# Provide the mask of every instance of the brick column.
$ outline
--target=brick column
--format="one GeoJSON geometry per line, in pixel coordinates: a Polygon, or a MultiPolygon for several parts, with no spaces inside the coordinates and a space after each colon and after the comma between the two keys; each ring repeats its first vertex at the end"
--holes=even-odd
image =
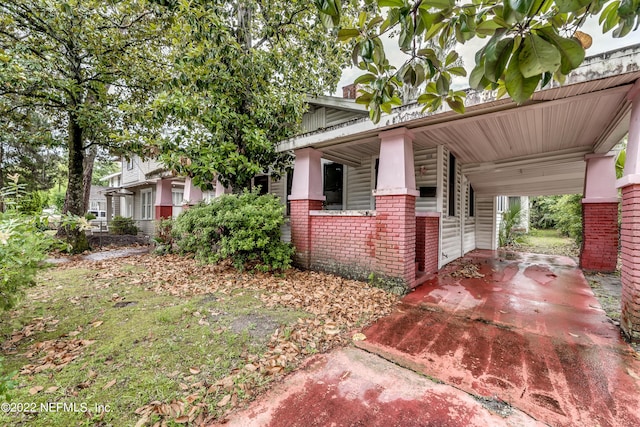
{"type": "Polygon", "coordinates": [[[321,210],[324,197],[322,190],[322,179],[321,152],[311,148],[304,148],[295,151],[295,160],[291,194],[289,197],[291,209],[290,213],[291,233],[291,242],[295,248],[294,263],[301,268],[309,268],[311,263],[311,251],[312,247],[311,236],[311,223],[309,210],[321,210]]]}
{"type": "Polygon", "coordinates": [[[159,179],[156,184],[155,218],[156,219],[171,218],[173,212],[172,191],[171,193],[172,185],[171,180],[165,179],[159,179]]]}
{"type": "Polygon", "coordinates": [[[438,253],[439,231],[439,213],[418,213],[416,220],[416,248],[419,270],[426,273],[435,273],[438,269],[438,253]]]}
{"type": "Polygon", "coordinates": [[[634,341],[640,341],[640,80],[635,84],[626,98],[632,102],[631,118],[629,128],[625,167],[623,177],[617,181],[617,187],[622,189],[622,216],[621,239],[622,266],[621,275],[622,286],[621,317],[621,327],[624,333],[634,341]]]}
{"type": "Polygon", "coordinates": [[[415,174],[413,148],[413,134],[405,128],[400,128],[378,134],[381,141],[378,174],[378,184],[374,194],[376,201],[376,270],[388,281],[396,281],[406,289],[411,289],[416,279],[416,229],[415,202],[418,194],[415,184],[415,174]]]}
{"type": "Polygon", "coordinates": [[[605,272],[611,272],[616,270],[618,254],[619,237],[618,222],[618,195],[616,187],[615,164],[615,157],[611,155],[592,154],[584,157],[587,163],[586,172],[582,215],[583,219],[583,235],[580,259],[580,267],[586,270],[605,272]]]}
{"type": "Polygon", "coordinates": [[[410,287],[415,280],[416,274],[415,264],[416,256],[416,238],[415,195],[382,195],[376,194],[376,229],[377,233],[376,246],[376,269],[385,277],[397,279],[406,287],[410,287]]]}

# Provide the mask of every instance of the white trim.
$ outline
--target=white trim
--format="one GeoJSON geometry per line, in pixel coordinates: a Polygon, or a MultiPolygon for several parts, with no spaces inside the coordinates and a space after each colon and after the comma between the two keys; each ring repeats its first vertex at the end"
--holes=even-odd
{"type": "Polygon", "coordinates": [[[442,213],[430,211],[422,211],[420,212],[416,212],[415,216],[418,217],[436,217],[440,218],[442,213]]]}
{"type": "Polygon", "coordinates": [[[636,184],[640,184],[640,174],[629,174],[631,175],[626,175],[616,181],[616,188],[622,188],[627,186],[636,184]]]}
{"type": "Polygon", "coordinates": [[[416,197],[420,194],[418,190],[414,190],[407,188],[387,188],[381,189],[372,190],[373,197],[380,196],[403,195],[407,195],[416,197]]]}
{"type": "Polygon", "coordinates": [[[605,203],[616,203],[620,202],[618,197],[613,197],[611,198],[583,198],[581,202],[584,204],[605,203]]]}
{"type": "Polygon", "coordinates": [[[140,190],[141,204],[141,220],[153,220],[154,218],[155,202],[154,204],[153,190],[150,188],[140,190]],[[144,204],[148,196],[148,203],[144,204]]]}

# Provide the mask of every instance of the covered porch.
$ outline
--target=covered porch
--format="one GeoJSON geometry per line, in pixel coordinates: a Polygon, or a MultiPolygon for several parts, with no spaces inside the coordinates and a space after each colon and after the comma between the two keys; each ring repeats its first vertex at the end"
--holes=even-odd
{"type": "Polygon", "coordinates": [[[468,93],[466,114],[460,115],[444,107],[435,113],[423,113],[420,106],[412,105],[397,109],[377,124],[361,119],[304,135],[281,144],[279,150],[294,150],[296,158],[290,201],[292,240],[297,249],[296,260],[301,267],[332,271],[349,276],[382,282],[392,289],[411,289],[450,262],[475,249],[496,249],[496,195],[526,196],[583,193],[584,235],[580,263],[583,269],[599,271],[615,270],[618,253],[618,187],[623,189],[623,224],[622,231],[623,329],[631,338],[640,338],[640,242],[640,219],[640,179],[637,170],[640,166],[640,83],[640,47],[635,46],[589,58],[562,85],[537,91],[529,102],[519,106],[509,99],[495,99],[495,92],[468,93]],[[324,210],[322,158],[345,165],[345,187],[341,211],[324,210]],[[613,147],[629,132],[625,177],[616,183],[613,147]]]}

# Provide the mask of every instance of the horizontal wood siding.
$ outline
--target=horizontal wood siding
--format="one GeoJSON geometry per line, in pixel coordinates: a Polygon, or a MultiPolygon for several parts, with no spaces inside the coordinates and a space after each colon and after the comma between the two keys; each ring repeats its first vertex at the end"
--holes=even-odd
{"type": "Polygon", "coordinates": [[[491,250],[495,249],[495,237],[493,233],[494,209],[495,198],[491,196],[476,196],[476,245],[478,249],[487,249],[491,250]]]}
{"type": "Polygon", "coordinates": [[[325,117],[326,128],[327,127],[333,126],[350,120],[357,116],[358,114],[350,111],[346,111],[332,108],[326,108],[325,117]]]}
{"type": "MultiPolygon", "coordinates": [[[[418,190],[423,186],[436,187],[437,183],[437,148],[433,146],[433,148],[418,150],[414,152],[414,159],[416,182],[416,186],[418,190]]],[[[437,197],[418,197],[416,200],[416,211],[437,211],[437,197]]]]}
{"type": "Polygon", "coordinates": [[[304,114],[302,120],[302,126],[305,131],[309,132],[326,127],[325,112],[325,107],[320,107],[322,108],[317,108],[304,114]]]}
{"type": "Polygon", "coordinates": [[[372,178],[372,159],[370,157],[362,159],[361,165],[357,167],[346,166],[346,189],[347,193],[345,210],[366,210],[372,208],[372,191],[373,187],[372,178]]]}
{"type": "Polygon", "coordinates": [[[443,153],[444,158],[442,159],[444,163],[443,172],[443,190],[445,215],[442,220],[442,229],[441,264],[442,266],[462,256],[461,231],[461,224],[460,219],[462,214],[460,202],[461,180],[460,163],[456,161],[456,170],[455,174],[456,182],[456,197],[455,216],[449,216],[447,210],[448,204],[447,200],[448,194],[449,153],[447,149],[445,149],[443,153]]]}
{"type": "Polygon", "coordinates": [[[287,178],[286,173],[278,180],[271,179],[269,193],[274,195],[280,199],[281,204],[286,204],[286,193],[285,195],[287,178]]]}

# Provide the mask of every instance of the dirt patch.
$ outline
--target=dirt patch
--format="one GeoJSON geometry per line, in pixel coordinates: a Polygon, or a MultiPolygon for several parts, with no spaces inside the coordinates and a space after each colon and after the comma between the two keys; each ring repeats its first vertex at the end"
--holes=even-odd
{"type": "MultiPolygon", "coordinates": [[[[622,288],[621,279],[619,273],[589,273],[585,272],[584,274],[594,294],[600,303],[601,307],[606,313],[612,323],[618,327],[620,326],[621,310],[621,300],[622,288]]],[[[631,346],[638,352],[640,352],[640,343],[631,343],[631,346]]]]}
{"type": "Polygon", "coordinates": [[[148,236],[121,235],[101,234],[96,234],[87,236],[90,247],[95,250],[99,248],[101,249],[128,246],[145,246],[150,244],[150,240],[148,236]]]}
{"type": "Polygon", "coordinates": [[[253,339],[262,344],[266,343],[274,332],[279,327],[279,323],[270,317],[262,314],[248,314],[239,316],[233,319],[230,325],[230,329],[235,333],[241,333],[246,331],[253,339]]]}

